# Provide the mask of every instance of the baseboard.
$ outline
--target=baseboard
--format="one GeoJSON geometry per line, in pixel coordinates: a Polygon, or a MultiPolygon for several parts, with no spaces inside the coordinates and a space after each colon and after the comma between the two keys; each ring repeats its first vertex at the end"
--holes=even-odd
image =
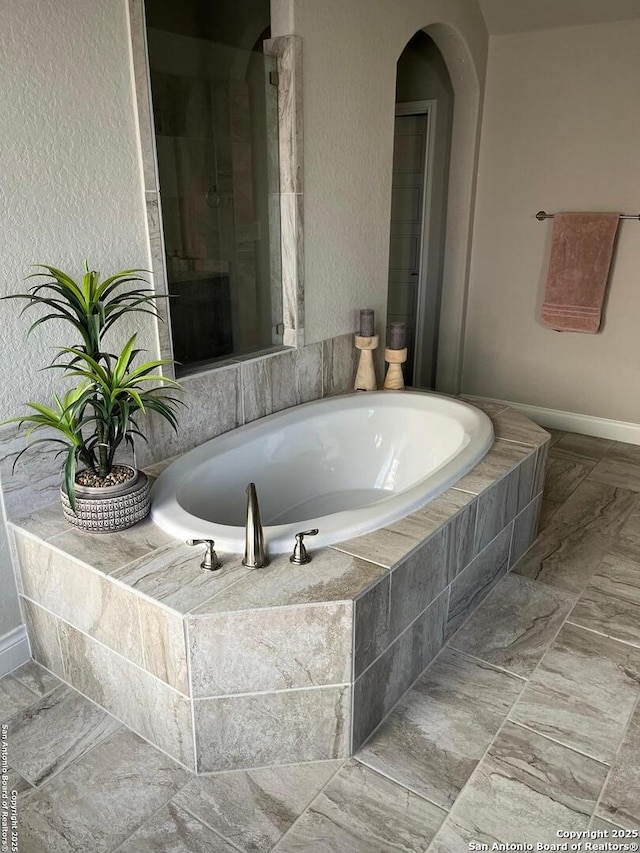
{"type": "Polygon", "coordinates": [[[492,398],[477,398],[487,400],[511,407],[525,415],[540,426],[559,430],[579,433],[632,444],[640,445],[640,424],[620,421],[592,416],[579,413],[570,412],[492,398]]]}
{"type": "Polygon", "coordinates": [[[21,625],[0,637],[0,678],[9,673],[23,664],[30,660],[30,649],[25,627],[21,625]]]}

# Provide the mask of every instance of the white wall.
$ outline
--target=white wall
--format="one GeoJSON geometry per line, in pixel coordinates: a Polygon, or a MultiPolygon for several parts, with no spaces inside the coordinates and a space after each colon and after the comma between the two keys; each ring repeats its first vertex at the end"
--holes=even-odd
{"type": "MultiPolygon", "coordinates": [[[[292,32],[302,37],[303,68],[305,161],[305,340],[313,341],[353,331],[357,308],[375,307],[382,328],[386,308],[396,63],[404,47],[416,31],[438,22],[450,25],[449,32],[460,34],[470,49],[466,62],[471,64],[481,90],[486,59],[487,33],[476,0],[294,0],[272,0],[272,32],[274,36],[292,32]]],[[[461,279],[466,273],[464,238],[455,249],[462,258],[454,276],[461,279]]],[[[456,98],[462,84],[460,73],[451,75],[456,98]]],[[[465,202],[454,193],[453,212],[465,202]]],[[[472,173],[463,192],[472,193],[472,173]]],[[[434,35],[447,60],[447,43],[443,48],[434,35]]],[[[468,128],[468,136],[473,139],[474,126],[468,128]]],[[[464,97],[457,102],[464,107],[464,97]]]]}
{"type": "MultiPolygon", "coordinates": [[[[31,263],[47,263],[81,274],[83,259],[106,275],[125,267],[149,265],[134,114],[125,0],[66,0],[57,3],[40,0],[4,0],[0,5],[0,114],[3,118],[0,139],[0,227],[2,235],[0,254],[0,294],[24,291],[31,263]]],[[[54,371],[37,372],[50,360],[55,345],[69,342],[69,328],[41,327],[26,344],[27,315],[18,318],[18,303],[1,303],[3,333],[0,337],[0,419],[20,413],[24,399],[48,399],[57,375],[54,371]]],[[[142,326],[144,346],[155,346],[150,324],[137,319],[134,327],[142,326]]]]}
{"type": "Polygon", "coordinates": [[[598,335],[559,333],[541,325],[538,316],[550,244],[551,220],[540,223],[533,217],[537,211],[614,210],[640,213],[640,111],[638,107],[638,83],[640,79],[640,20],[491,37],[481,145],[462,389],[466,392],[600,417],[640,423],[640,395],[636,392],[640,347],[637,322],[640,315],[640,222],[622,221],[603,328],[598,335]]]}

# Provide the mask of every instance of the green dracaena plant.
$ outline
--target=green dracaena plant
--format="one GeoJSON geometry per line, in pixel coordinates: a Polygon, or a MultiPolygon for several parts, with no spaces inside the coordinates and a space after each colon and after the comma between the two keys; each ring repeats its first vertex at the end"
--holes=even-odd
{"type": "MultiPolygon", "coordinates": [[[[152,411],[168,421],[173,429],[177,429],[176,409],[183,402],[169,393],[169,389],[180,390],[180,384],[158,372],[159,368],[171,363],[171,359],[157,359],[133,365],[141,351],[135,348],[136,334],[131,337],[117,356],[103,351],[103,336],[123,314],[137,311],[157,315],[149,289],[138,287],[119,294],[116,289],[129,281],[142,281],[136,276],[129,275],[141,270],[128,270],[100,282],[98,273],[89,271],[85,264],[85,274],[80,285],[65,273],[47,266],[55,283],[42,284],[17,297],[30,300],[25,308],[35,304],[45,305],[49,313],[34,322],[29,331],[46,321],[54,318],[67,320],[81,333],[82,345],[60,347],[50,367],[62,370],[66,378],[78,378],[81,382],[61,398],[55,394],[53,407],[29,401],[30,412],[6,421],[29,425],[27,441],[34,432],[45,429],[54,432],[28,445],[47,443],[63,445],[65,486],[72,508],[76,507],[75,478],[78,462],[103,479],[112,470],[116,453],[123,444],[133,447],[135,438],[147,440],[138,425],[137,416],[152,411]],[[49,288],[48,295],[42,295],[45,287],[49,288]]],[[[16,458],[14,465],[28,446],[16,458]]]]}

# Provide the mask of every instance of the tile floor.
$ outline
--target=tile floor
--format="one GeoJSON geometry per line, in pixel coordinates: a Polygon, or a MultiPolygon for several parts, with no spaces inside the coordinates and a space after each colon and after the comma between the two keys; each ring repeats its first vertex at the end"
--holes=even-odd
{"type": "Polygon", "coordinates": [[[443,651],[353,760],[321,762],[195,777],[36,664],[30,662],[0,682],[0,721],[8,725],[9,788],[19,791],[20,853],[108,853],[232,853],[302,851],[306,853],[379,853],[424,851],[462,853],[474,842],[558,842],[557,831],[640,829],[640,448],[573,434],[553,433],[540,535],[535,544],[450,640],[443,651]]]}

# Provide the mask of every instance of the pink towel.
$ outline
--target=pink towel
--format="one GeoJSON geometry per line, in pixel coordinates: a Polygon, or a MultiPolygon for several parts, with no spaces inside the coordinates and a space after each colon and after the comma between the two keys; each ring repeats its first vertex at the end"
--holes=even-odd
{"type": "Polygon", "coordinates": [[[542,308],[542,322],[555,330],[591,333],[596,333],[600,327],[602,310],[620,216],[618,213],[563,213],[554,215],[551,254],[542,308]]]}

